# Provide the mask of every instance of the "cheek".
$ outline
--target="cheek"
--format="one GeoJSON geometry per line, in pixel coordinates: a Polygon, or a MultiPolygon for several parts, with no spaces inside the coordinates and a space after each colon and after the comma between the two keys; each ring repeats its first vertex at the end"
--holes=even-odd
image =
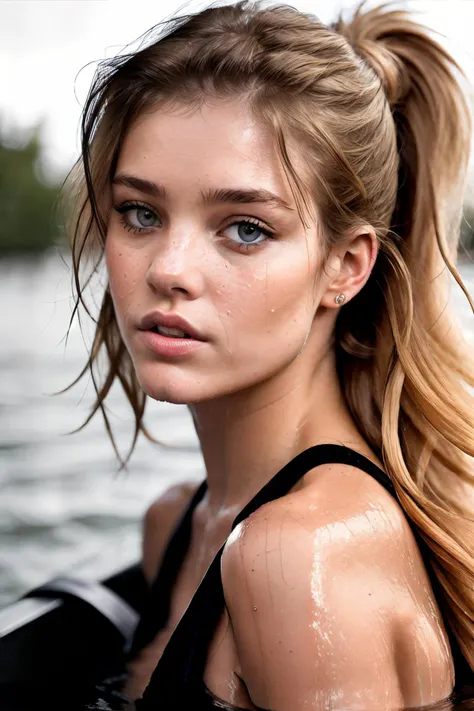
{"type": "Polygon", "coordinates": [[[111,238],[107,235],[104,252],[105,260],[109,283],[112,292],[115,292],[115,286],[119,278],[122,268],[123,253],[122,250],[118,249],[111,238]]]}
{"type": "Polygon", "coordinates": [[[311,326],[318,303],[317,275],[318,265],[318,257],[313,246],[315,242],[296,238],[287,248],[281,258],[276,261],[272,270],[268,269],[266,275],[265,294],[267,309],[269,313],[269,322],[274,324],[281,336],[283,329],[296,338],[300,336],[305,338],[311,326]]]}
{"type": "Polygon", "coordinates": [[[112,240],[106,242],[104,253],[110,291],[119,323],[126,319],[127,311],[137,297],[136,291],[140,278],[140,265],[136,255],[129,255],[123,246],[115,245],[112,240]]]}
{"type": "Polygon", "coordinates": [[[306,260],[297,259],[273,260],[269,259],[255,268],[244,272],[240,271],[229,275],[227,285],[216,295],[219,303],[218,310],[224,324],[228,324],[229,336],[239,339],[246,334],[252,334],[263,339],[271,335],[282,337],[286,334],[298,339],[305,336],[311,325],[316,306],[316,296],[314,270],[306,260]]]}
{"type": "Polygon", "coordinates": [[[307,270],[296,269],[292,270],[290,265],[282,270],[274,281],[269,283],[267,290],[267,300],[269,309],[276,319],[283,315],[301,319],[303,316],[305,320],[312,315],[315,306],[314,291],[314,280],[307,270]]]}
{"type": "Polygon", "coordinates": [[[121,291],[127,291],[127,285],[137,281],[140,268],[136,253],[130,254],[124,246],[119,244],[114,244],[114,240],[107,240],[105,247],[105,259],[111,290],[115,291],[117,295],[122,296],[121,291]]]}

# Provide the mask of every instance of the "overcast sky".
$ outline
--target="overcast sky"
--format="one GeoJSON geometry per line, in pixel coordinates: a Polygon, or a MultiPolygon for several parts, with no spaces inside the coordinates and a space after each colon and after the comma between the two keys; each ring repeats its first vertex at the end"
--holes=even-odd
{"type": "MultiPolygon", "coordinates": [[[[193,12],[212,3],[194,0],[185,3],[175,0],[0,0],[0,118],[5,125],[30,126],[40,119],[45,119],[43,134],[48,164],[61,172],[70,167],[78,153],[78,127],[80,114],[94,70],[94,62],[117,53],[162,19],[181,10],[193,12]]],[[[418,11],[422,20],[448,38],[445,43],[468,73],[474,85],[474,0],[403,0],[399,3],[418,11]]],[[[323,22],[332,21],[340,7],[349,8],[356,4],[351,0],[289,0],[290,5],[318,15],[323,22]]]]}

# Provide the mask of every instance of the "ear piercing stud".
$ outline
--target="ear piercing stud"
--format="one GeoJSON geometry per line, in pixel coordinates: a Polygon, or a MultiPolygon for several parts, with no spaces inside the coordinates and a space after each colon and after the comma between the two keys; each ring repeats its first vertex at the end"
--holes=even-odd
{"type": "Polygon", "coordinates": [[[346,297],[345,296],[343,293],[339,293],[335,298],[335,302],[339,305],[343,303],[344,302],[346,297]]]}

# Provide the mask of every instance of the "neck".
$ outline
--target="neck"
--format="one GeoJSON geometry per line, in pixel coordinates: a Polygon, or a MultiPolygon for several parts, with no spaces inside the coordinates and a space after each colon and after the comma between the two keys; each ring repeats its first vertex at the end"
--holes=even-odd
{"type": "Polygon", "coordinates": [[[206,508],[212,520],[233,519],[260,489],[290,460],[305,449],[316,444],[354,439],[360,444],[362,440],[347,409],[336,372],[334,350],[330,349],[315,362],[303,353],[288,368],[271,379],[251,389],[232,394],[220,399],[196,404],[190,408],[201,446],[206,468],[208,486],[206,508]]]}

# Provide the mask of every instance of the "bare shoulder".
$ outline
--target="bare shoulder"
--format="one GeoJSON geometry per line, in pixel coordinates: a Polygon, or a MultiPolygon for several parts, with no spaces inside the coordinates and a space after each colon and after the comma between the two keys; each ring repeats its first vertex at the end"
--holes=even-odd
{"type": "Polygon", "coordinates": [[[147,507],[143,522],[142,557],[142,566],[146,580],[151,583],[155,576],[167,542],[176,524],[199,485],[199,482],[190,482],[186,481],[173,485],[167,489],[147,507]]]}
{"type": "Polygon", "coordinates": [[[401,507],[392,495],[366,473],[345,464],[320,465],[315,471],[317,475],[304,487],[263,505],[236,528],[228,540],[223,553],[223,575],[230,565],[242,565],[263,553],[267,559],[271,552],[276,552],[282,560],[286,550],[280,546],[288,548],[290,561],[295,555],[313,557],[316,543],[320,553],[335,563],[340,555],[344,561],[349,554],[352,561],[354,554],[362,562],[365,556],[374,561],[373,555],[382,554],[382,562],[391,572],[400,560],[400,544],[410,544],[412,537],[411,529],[401,507]],[[395,556],[392,561],[389,556],[391,551],[395,556]]]}
{"type": "Polygon", "coordinates": [[[242,608],[242,583],[252,599],[252,610],[257,598],[262,605],[271,587],[272,596],[278,590],[284,595],[289,595],[288,580],[293,595],[315,595],[316,585],[325,599],[329,595],[333,606],[341,595],[346,595],[348,580],[355,576],[357,580],[357,589],[352,589],[351,596],[358,595],[374,604],[375,595],[390,595],[396,589],[392,582],[406,574],[404,570],[413,536],[403,512],[397,501],[377,482],[364,472],[344,464],[322,465],[313,471],[318,474],[306,486],[262,506],[235,529],[227,541],[222,558],[222,577],[225,593],[231,602],[237,594],[242,608]],[[306,589],[311,578],[312,590],[306,589]]]}
{"type": "Polygon", "coordinates": [[[436,620],[423,615],[421,595],[426,594],[427,580],[410,527],[398,502],[377,482],[364,472],[346,465],[333,464],[318,468],[306,486],[261,507],[237,527],[228,539],[222,558],[222,580],[244,678],[253,702],[263,708],[274,708],[277,698],[281,709],[302,707],[318,696],[322,707],[341,692],[346,705],[357,704],[367,709],[392,707],[420,704],[419,690],[423,687],[423,699],[434,701],[451,692],[449,663],[436,620]],[[409,635],[411,660],[405,656],[401,670],[398,655],[409,635]],[[441,672],[433,686],[431,676],[433,668],[441,672]],[[410,674],[414,668],[417,678],[412,680],[410,674]],[[402,646],[397,644],[402,633],[402,646]]]}

